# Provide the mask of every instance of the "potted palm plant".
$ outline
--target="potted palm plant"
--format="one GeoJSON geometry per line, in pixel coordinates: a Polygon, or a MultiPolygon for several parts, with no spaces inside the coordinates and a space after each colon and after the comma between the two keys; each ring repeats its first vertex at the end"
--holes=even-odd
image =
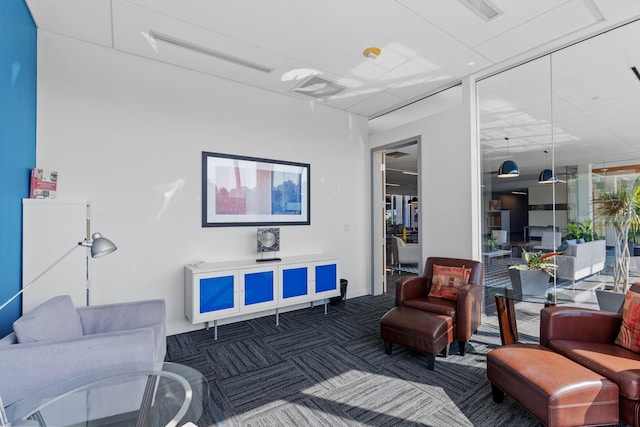
{"type": "Polygon", "coordinates": [[[534,296],[545,296],[550,277],[555,277],[555,273],[557,266],[553,261],[553,257],[558,254],[557,252],[544,253],[540,251],[534,253],[523,250],[523,257],[526,263],[513,265],[509,267],[509,273],[515,297],[520,298],[527,295],[534,296]]]}
{"type": "MultiPolygon", "coordinates": [[[[630,186],[627,181],[619,182],[615,189],[600,195],[594,202],[597,215],[613,228],[615,232],[613,279],[614,277],[612,292],[620,294],[621,302],[629,287],[629,268],[630,254],[628,238],[630,230],[636,233],[640,224],[640,177],[630,186]]],[[[597,292],[600,308],[603,309],[603,305],[599,302],[603,292],[597,292]]],[[[608,309],[612,311],[619,311],[614,309],[608,309]]]]}

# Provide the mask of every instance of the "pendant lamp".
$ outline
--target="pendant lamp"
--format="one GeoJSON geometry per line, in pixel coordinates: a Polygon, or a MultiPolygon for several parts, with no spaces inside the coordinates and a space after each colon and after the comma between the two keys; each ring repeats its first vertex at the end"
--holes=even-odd
{"type": "MultiPolygon", "coordinates": [[[[539,178],[538,183],[543,184],[550,184],[554,183],[558,181],[556,177],[551,169],[546,168],[539,173],[539,178]]],[[[548,166],[548,152],[547,150],[543,151],[545,152],[547,158],[546,162],[546,166],[548,166]]]]}
{"type": "MultiPolygon", "coordinates": [[[[512,160],[505,160],[500,166],[498,170],[498,178],[506,178],[515,177],[519,176],[519,169],[517,164],[512,160]]],[[[504,138],[507,142],[507,155],[509,155],[509,137],[504,138]]]]}

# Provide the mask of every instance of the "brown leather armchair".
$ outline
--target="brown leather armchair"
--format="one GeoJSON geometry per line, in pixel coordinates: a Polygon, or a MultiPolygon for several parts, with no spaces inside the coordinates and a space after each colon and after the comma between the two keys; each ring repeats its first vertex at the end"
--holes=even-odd
{"type": "Polygon", "coordinates": [[[481,324],[481,312],[483,267],[481,262],[466,259],[438,257],[427,258],[423,276],[405,276],[398,279],[396,285],[395,306],[404,306],[437,314],[451,316],[454,332],[454,339],[458,341],[459,353],[464,356],[466,343],[481,324]],[[431,297],[428,296],[431,286],[434,265],[472,268],[468,283],[459,288],[456,301],[447,299],[431,297]]]}
{"type": "MultiPolygon", "coordinates": [[[[622,314],[578,307],[560,306],[553,306],[541,309],[540,328],[540,344],[597,373],[616,383],[619,388],[619,411],[620,419],[631,426],[640,426],[640,354],[616,344],[615,341],[622,323],[622,314]]],[[[630,291],[640,293],[640,281],[630,286],[630,291]]]]}

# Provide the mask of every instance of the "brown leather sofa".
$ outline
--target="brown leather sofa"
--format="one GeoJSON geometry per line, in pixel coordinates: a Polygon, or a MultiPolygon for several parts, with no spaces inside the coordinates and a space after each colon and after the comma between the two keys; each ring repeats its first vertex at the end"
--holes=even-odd
{"type": "MultiPolygon", "coordinates": [[[[619,411],[621,420],[632,426],[640,426],[640,354],[633,352],[614,343],[622,322],[622,314],[572,307],[555,306],[545,308],[541,311],[540,334],[540,344],[615,382],[619,388],[619,411]]],[[[640,282],[632,286],[635,292],[640,291],[640,282]]]]}
{"type": "Polygon", "coordinates": [[[429,257],[426,261],[423,276],[407,276],[399,278],[396,282],[395,306],[399,307],[403,306],[432,313],[451,317],[453,325],[453,337],[458,343],[460,355],[465,355],[465,346],[471,336],[481,324],[482,289],[483,267],[481,262],[466,259],[439,257],[429,257]],[[431,286],[434,265],[461,267],[471,268],[471,274],[468,283],[459,288],[456,301],[447,299],[430,297],[428,296],[431,286]]]}

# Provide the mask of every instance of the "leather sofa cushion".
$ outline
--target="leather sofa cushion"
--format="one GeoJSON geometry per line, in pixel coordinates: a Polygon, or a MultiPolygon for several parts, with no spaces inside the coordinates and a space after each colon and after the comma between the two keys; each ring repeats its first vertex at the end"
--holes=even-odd
{"type": "Polygon", "coordinates": [[[445,315],[451,317],[454,324],[456,323],[456,301],[441,298],[424,296],[426,297],[422,297],[405,300],[404,306],[439,315],[445,315]]]}
{"type": "Polygon", "coordinates": [[[640,400],[640,354],[636,353],[617,345],[566,340],[551,340],[549,344],[549,348],[607,378],[619,385],[620,395],[632,400],[640,400]]]}

